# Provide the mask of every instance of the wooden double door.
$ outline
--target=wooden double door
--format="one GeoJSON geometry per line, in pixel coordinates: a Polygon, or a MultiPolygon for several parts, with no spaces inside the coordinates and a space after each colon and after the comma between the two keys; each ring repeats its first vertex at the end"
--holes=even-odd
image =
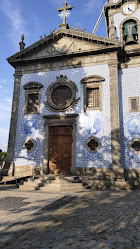
{"type": "Polygon", "coordinates": [[[49,135],[50,133],[49,140],[49,173],[52,174],[70,174],[71,161],[72,153],[72,126],[52,126],[54,127],[50,127],[49,135]]]}

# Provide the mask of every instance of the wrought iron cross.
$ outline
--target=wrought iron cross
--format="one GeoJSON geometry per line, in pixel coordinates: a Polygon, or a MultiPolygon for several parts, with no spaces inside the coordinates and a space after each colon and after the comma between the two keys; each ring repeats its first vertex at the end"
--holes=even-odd
{"type": "Polygon", "coordinates": [[[66,19],[71,13],[67,10],[72,10],[73,6],[69,5],[70,6],[67,6],[67,2],[66,1],[63,3],[64,5],[65,6],[56,10],[63,13],[60,13],[59,15],[63,20],[63,24],[66,24],[66,19]]]}

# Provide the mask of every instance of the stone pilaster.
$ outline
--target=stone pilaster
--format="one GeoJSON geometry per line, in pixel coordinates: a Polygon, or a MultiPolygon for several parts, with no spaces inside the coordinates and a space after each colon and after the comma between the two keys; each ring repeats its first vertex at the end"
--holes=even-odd
{"type": "Polygon", "coordinates": [[[15,73],[14,85],[13,100],[12,105],[11,118],[9,134],[8,148],[7,153],[6,163],[4,167],[4,170],[8,170],[13,163],[14,157],[15,146],[16,134],[17,121],[18,115],[18,107],[19,103],[20,89],[21,78],[22,74],[18,72],[19,73],[15,73]]]}
{"type": "Polygon", "coordinates": [[[119,112],[119,104],[118,85],[118,66],[117,53],[113,53],[110,57],[109,67],[110,75],[110,102],[111,128],[111,139],[112,157],[112,167],[117,166],[122,167],[121,162],[120,140],[120,131],[119,112]]]}

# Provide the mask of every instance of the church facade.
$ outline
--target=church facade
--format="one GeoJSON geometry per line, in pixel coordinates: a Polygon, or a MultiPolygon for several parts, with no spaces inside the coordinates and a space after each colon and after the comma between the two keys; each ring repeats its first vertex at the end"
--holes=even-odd
{"type": "MultiPolygon", "coordinates": [[[[23,39],[20,44],[20,52],[8,58],[8,62],[15,68],[15,79],[12,110],[8,149],[6,167],[12,167],[14,165],[15,174],[19,174],[25,172],[41,167],[45,173],[58,174],[91,174],[95,171],[124,170],[126,176],[135,175],[140,176],[140,0],[109,0],[107,5],[105,5],[105,14],[108,36],[107,38],[90,34],[75,28],[69,28],[64,15],[63,24],[60,25],[60,29],[53,32],[48,36],[43,37],[37,42],[26,48],[23,39]]],[[[64,12],[73,8],[64,3],[64,8],[57,9],[64,12]]]]}

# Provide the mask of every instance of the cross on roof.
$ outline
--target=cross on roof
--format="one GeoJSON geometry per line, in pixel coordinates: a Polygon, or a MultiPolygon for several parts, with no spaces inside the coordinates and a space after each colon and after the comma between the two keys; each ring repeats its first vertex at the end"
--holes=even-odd
{"type": "Polygon", "coordinates": [[[60,17],[63,18],[63,24],[66,24],[66,19],[71,13],[67,10],[70,10],[74,7],[70,5],[68,6],[67,7],[67,2],[66,1],[62,4],[65,6],[56,10],[63,13],[59,14],[60,17]]]}

